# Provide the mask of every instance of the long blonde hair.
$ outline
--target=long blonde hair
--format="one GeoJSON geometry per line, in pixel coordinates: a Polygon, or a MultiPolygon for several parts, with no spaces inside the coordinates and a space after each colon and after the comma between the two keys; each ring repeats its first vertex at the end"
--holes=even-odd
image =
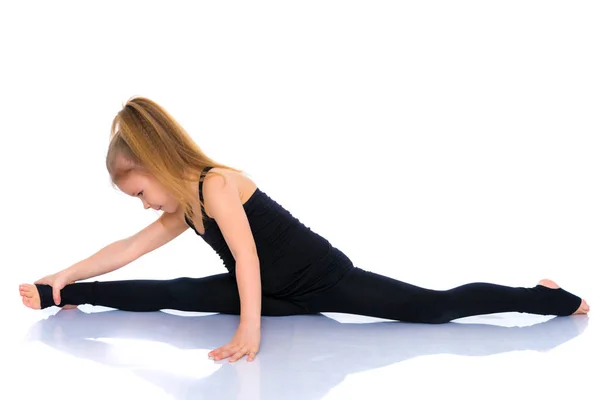
{"type": "Polygon", "coordinates": [[[199,182],[202,170],[206,167],[219,167],[239,172],[243,171],[217,162],[205,154],[184,129],[165,109],[150,99],[138,96],[129,99],[113,120],[110,135],[110,142],[106,158],[106,165],[113,188],[116,188],[116,183],[127,176],[131,171],[135,170],[151,174],[178,202],[185,209],[185,214],[190,220],[194,221],[193,204],[198,203],[204,206],[188,182],[199,182]]]}

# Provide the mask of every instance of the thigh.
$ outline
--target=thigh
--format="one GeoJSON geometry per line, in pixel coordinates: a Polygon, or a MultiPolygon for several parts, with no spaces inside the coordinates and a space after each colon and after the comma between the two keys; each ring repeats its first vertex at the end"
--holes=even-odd
{"type": "Polygon", "coordinates": [[[425,315],[440,296],[440,291],[424,288],[355,267],[354,267],[333,287],[325,291],[311,295],[307,301],[307,306],[311,311],[320,312],[338,312],[411,322],[419,322],[430,318],[425,315]]]}
{"type": "MultiPolygon", "coordinates": [[[[172,295],[180,297],[184,295],[186,299],[180,299],[179,303],[183,303],[183,306],[190,310],[196,311],[213,312],[217,312],[225,314],[234,314],[239,315],[241,310],[239,293],[236,279],[233,275],[226,273],[200,278],[179,278],[175,280],[176,284],[171,286],[172,295]]],[[[303,314],[307,314],[308,312],[305,307],[292,300],[271,297],[263,294],[261,300],[261,315],[266,316],[281,316],[303,314]]]]}

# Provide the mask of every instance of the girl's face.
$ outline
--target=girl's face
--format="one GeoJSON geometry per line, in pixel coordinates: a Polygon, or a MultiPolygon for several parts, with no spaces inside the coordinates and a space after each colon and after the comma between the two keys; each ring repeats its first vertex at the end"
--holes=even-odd
{"type": "Polygon", "coordinates": [[[136,171],[131,171],[128,176],[120,181],[115,183],[120,190],[126,194],[140,199],[145,209],[152,208],[156,210],[161,210],[167,213],[171,213],[176,211],[179,205],[173,196],[169,195],[162,185],[150,175],[141,173],[136,171]]]}

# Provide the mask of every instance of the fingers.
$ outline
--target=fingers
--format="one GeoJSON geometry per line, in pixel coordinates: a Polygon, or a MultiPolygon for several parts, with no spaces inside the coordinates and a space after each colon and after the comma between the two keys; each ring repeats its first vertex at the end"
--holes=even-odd
{"type": "Polygon", "coordinates": [[[60,289],[57,287],[53,287],[53,297],[55,305],[59,305],[61,301],[60,294],[60,289]]]}
{"type": "Polygon", "coordinates": [[[235,362],[241,358],[245,355],[247,355],[247,362],[251,362],[255,359],[256,355],[256,351],[254,351],[247,349],[242,349],[234,353],[234,355],[230,358],[230,362],[235,362]]]}
{"type": "Polygon", "coordinates": [[[228,345],[214,350],[209,353],[209,358],[213,359],[216,361],[227,358],[231,356],[229,362],[234,362],[238,360],[244,356],[244,355],[248,355],[247,361],[252,361],[255,359],[257,351],[256,350],[252,350],[238,346],[234,346],[228,345]]]}
{"type": "Polygon", "coordinates": [[[226,358],[235,353],[231,348],[232,347],[231,345],[227,345],[217,349],[210,353],[209,352],[209,357],[213,358],[216,361],[226,358]]]}
{"type": "Polygon", "coordinates": [[[231,346],[227,345],[217,349],[209,353],[209,358],[212,358],[217,361],[227,357],[232,354],[232,351],[230,350],[231,346]]]}
{"type": "Polygon", "coordinates": [[[230,359],[229,361],[231,362],[235,362],[249,352],[245,349],[244,349],[236,352],[235,353],[230,359]]]}
{"type": "Polygon", "coordinates": [[[222,347],[217,349],[216,349],[209,352],[208,355],[209,358],[213,358],[223,349],[222,347]]]}

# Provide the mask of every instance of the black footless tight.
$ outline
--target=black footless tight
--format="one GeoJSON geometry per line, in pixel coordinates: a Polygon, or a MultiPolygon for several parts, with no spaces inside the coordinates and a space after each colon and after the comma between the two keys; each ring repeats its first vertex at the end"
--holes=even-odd
{"type": "Polygon", "coordinates": [[[423,288],[396,280],[392,278],[353,267],[342,279],[339,283],[326,292],[309,296],[306,303],[309,309],[320,312],[338,312],[370,316],[409,322],[430,323],[444,323],[459,318],[477,315],[505,312],[520,312],[544,315],[567,316],[576,311],[581,302],[580,298],[562,289],[553,289],[538,285],[534,287],[513,287],[481,282],[467,284],[446,290],[435,290],[423,288]]]}
{"type": "MultiPolygon", "coordinates": [[[[353,266],[342,278],[323,289],[308,292],[301,295],[279,298],[262,295],[262,315],[273,316],[335,312],[363,315],[409,322],[430,323],[444,323],[459,318],[476,315],[504,312],[520,312],[544,315],[566,316],[576,311],[581,302],[580,298],[562,289],[553,289],[538,285],[534,287],[511,287],[488,283],[471,283],[447,290],[434,290],[419,287],[354,267],[353,266]]],[[[232,275],[226,273],[200,278],[181,278],[170,280],[135,280],[75,283],[66,286],[61,292],[61,306],[68,304],[76,305],[85,304],[104,306],[129,311],[154,311],[164,309],[231,314],[240,314],[240,302],[236,281],[232,275]]],[[[51,286],[36,285],[40,293],[42,309],[53,305],[51,286]]]]}

